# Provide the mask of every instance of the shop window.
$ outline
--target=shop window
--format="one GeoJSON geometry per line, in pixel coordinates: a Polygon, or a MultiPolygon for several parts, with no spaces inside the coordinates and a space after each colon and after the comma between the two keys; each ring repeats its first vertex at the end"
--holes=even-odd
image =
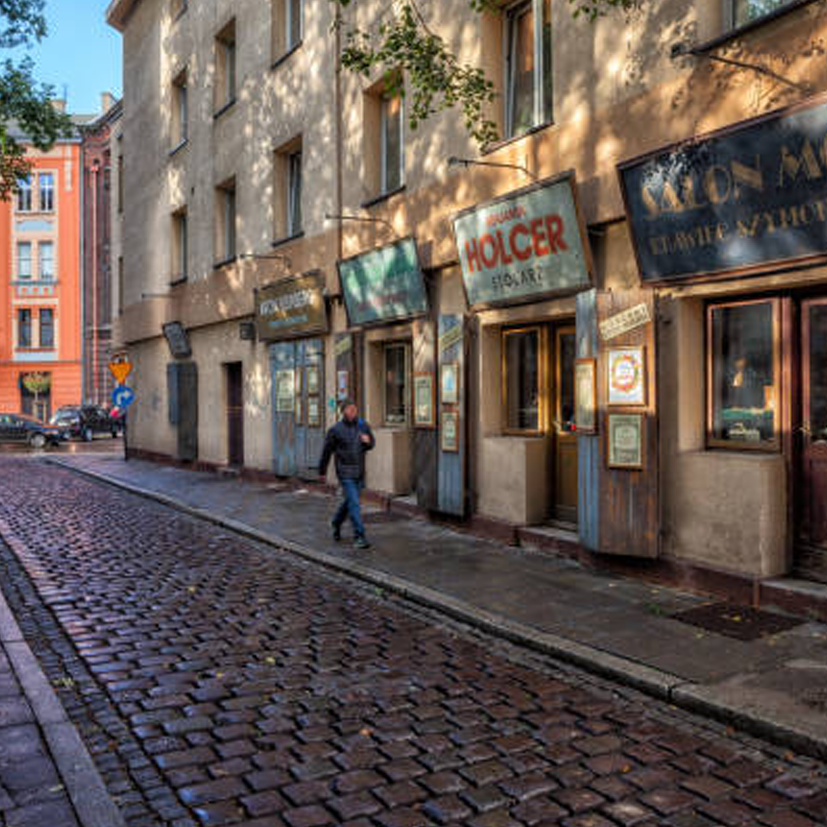
{"type": "Polygon", "coordinates": [[[725,0],[728,10],[731,28],[739,27],[770,14],[783,7],[799,1],[797,0],[725,0]]]}
{"type": "Polygon", "coordinates": [[[188,137],[188,97],[187,74],[185,69],[174,80],[172,86],[172,144],[174,150],[186,142],[188,137]]]}
{"type": "Polygon", "coordinates": [[[182,208],[172,215],[172,282],[186,280],[188,275],[188,235],[187,212],[186,208],[182,208]]]}
{"type": "Polygon", "coordinates": [[[303,230],[302,200],[303,184],[303,165],[302,140],[300,136],[295,138],[276,151],[274,157],[274,239],[281,240],[299,235],[303,230]]]}
{"type": "Polygon", "coordinates": [[[32,242],[18,242],[17,247],[17,279],[30,279],[32,276],[32,242]]]}
{"type": "Polygon", "coordinates": [[[215,84],[214,107],[216,112],[222,111],[233,103],[236,98],[236,24],[234,18],[219,33],[215,39],[215,84]]]}
{"type": "Polygon", "coordinates": [[[301,42],[303,35],[303,0],[272,0],[272,41],[273,59],[276,60],[295,49],[301,42]]]}
{"type": "Polygon", "coordinates": [[[18,310],[18,347],[23,348],[30,348],[32,345],[31,314],[31,310],[27,309],[18,310]]]}
{"type": "Polygon", "coordinates": [[[542,408],[543,400],[542,351],[543,344],[542,329],[537,327],[504,331],[502,340],[504,383],[504,424],[506,433],[539,433],[542,428],[543,412],[542,408]]]}
{"type": "Polygon", "coordinates": [[[215,215],[215,257],[218,264],[226,263],[235,258],[236,252],[236,192],[235,179],[233,178],[216,188],[215,215]]]}
{"type": "Polygon", "coordinates": [[[386,426],[398,426],[407,424],[409,419],[410,381],[410,345],[406,343],[389,343],[384,346],[384,421],[386,426]]]}
{"type": "Polygon", "coordinates": [[[39,279],[43,281],[51,281],[55,278],[54,259],[54,244],[50,241],[43,241],[38,244],[39,262],[39,279]]]}
{"type": "Polygon", "coordinates": [[[17,194],[17,212],[28,212],[32,211],[32,181],[31,176],[23,176],[18,179],[17,194]]]}
{"type": "Polygon", "coordinates": [[[50,212],[54,211],[54,177],[53,173],[43,173],[38,176],[39,186],[39,211],[50,212]]]}
{"type": "Polygon", "coordinates": [[[44,349],[54,349],[54,314],[52,309],[42,308],[39,313],[40,331],[40,347],[44,349]]]}
{"type": "Polygon", "coordinates": [[[505,123],[506,137],[513,137],[552,120],[552,75],[551,0],[530,0],[512,7],[506,11],[505,20],[506,75],[505,80],[505,123]]]}
{"type": "Polygon", "coordinates": [[[779,448],[780,400],[779,372],[780,356],[779,321],[780,306],[777,299],[714,305],[708,308],[708,370],[709,404],[708,444],[718,447],[775,450],[779,448]]]}

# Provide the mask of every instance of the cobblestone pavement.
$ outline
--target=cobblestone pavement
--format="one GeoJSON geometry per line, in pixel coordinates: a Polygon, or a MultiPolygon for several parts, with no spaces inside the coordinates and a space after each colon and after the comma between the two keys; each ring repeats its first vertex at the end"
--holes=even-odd
{"type": "Polygon", "coordinates": [[[11,548],[0,547],[0,584],[26,636],[76,724],[130,825],[244,825],[248,827],[320,827],[331,824],[370,827],[557,825],[563,827],[759,825],[765,827],[810,827],[827,824],[827,768],[815,761],[780,751],[621,688],[486,639],[299,563],[296,559],[144,500],[29,459],[0,458],[0,531],[11,548]]]}
{"type": "Polygon", "coordinates": [[[12,827],[77,827],[78,823],[73,808],[45,742],[37,726],[34,715],[14,674],[10,662],[0,646],[0,824],[12,827]]]}

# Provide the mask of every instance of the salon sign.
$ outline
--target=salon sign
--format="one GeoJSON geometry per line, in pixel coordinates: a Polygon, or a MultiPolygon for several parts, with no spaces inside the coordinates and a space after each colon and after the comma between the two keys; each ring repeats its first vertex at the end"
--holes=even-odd
{"type": "Polygon", "coordinates": [[[458,213],[452,221],[469,306],[474,307],[532,301],[550,295],[573,292],[591,287],[591,263],[584,228],[578,212],[573,173],[566,174],[458,213]]]}

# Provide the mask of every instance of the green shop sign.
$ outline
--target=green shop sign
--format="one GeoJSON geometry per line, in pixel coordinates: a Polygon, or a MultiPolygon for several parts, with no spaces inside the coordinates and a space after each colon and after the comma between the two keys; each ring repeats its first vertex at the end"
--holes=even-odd
{"type": "Polygon", "coordinates": [[[413,239],[407,238],[388,246],[339,261],[338,270],[350,326],[358,326],[389,322],[427,314],[428,306],[423,274],[419,263],[416,245],[413,239]]]}
{"type": "Polygon", "coordinates": [[[453,218],[454,233],[468,301],[470,307],[523,303],[562,293],[572,293],[590,287],[591,264],[586,236],[576,201],[574,175],[570,172],[461,212],[453,218]]]}

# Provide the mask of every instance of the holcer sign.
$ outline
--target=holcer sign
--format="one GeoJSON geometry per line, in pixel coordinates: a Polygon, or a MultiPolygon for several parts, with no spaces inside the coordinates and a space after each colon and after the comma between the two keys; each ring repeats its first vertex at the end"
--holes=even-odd
{"type": "Polygon", "coordinates": [[[743,123],[733,129],[621,164],[619,170],[642,279],[647,283],[764,267],[774,263],[827,255],[827,103],[789,109],[743,123]]]}
{"type": "Polygon", "coordinates": [[[547,295],[576,291],[590,286],[590,263],[585,236],[576,205],[573,174],[569,173],[559,178],[544,182],[461,212],[452,220],[469,306],[475,306],[525,302],[547,295]]]}
{"type": "Polygon", "coordinates": [[[259,289],[256,293],[256,322],[258,338],[263,341],[268,341],[322,333],[326,332],[328,327],[327,314],[324,297],[324,276],[319,273],[309,273],[304,275],[288,278],[259,289]]]}

